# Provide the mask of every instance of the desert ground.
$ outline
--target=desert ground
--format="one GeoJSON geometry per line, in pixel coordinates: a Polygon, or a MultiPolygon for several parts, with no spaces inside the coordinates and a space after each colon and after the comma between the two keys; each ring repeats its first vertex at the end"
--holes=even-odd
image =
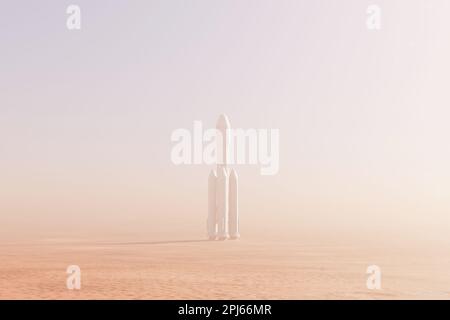
{"type": "Polygon", "coordinates": [[[237,241],[213,242],[200,239],[184,239],[125,241],[88,241],[64,239],[47,239],[39,241],[10,243],[0,245],[1,260],[0,269],[0,299],[450,299],[450,257],[437,249],[429,248],[410,249],[400,246],[367,246],[359,245],[329,246],[318,243],[304,244],[294,241],[261,241],[241,239],[237,241]],[[366,268],[373,264],[379,265],[382,273],[381,290],[369,290],[366,286],[367,277],[366,268]],[[66,268],[70,265],[78,265],[81,269],[81,290],[69,290],[66,286],[66,268]]]}

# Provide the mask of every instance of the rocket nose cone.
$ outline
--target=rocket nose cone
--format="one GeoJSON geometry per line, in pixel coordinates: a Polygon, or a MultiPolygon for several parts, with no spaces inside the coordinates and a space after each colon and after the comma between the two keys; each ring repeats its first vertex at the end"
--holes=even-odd
{"type": "Polygon", "coordinates": [[[225,129],[229,129],[231,127],[230,124],[228,117],[225,114],[221,114],[218,119],[216,124],[216,128],[225,129]]]}
{"type": "Polygon", "coordinates": [[[217,171],[217,176],[219,179],[224,178],[228,178],[228,174],[226,169],[224,168],[222,168],[217,171]]]}

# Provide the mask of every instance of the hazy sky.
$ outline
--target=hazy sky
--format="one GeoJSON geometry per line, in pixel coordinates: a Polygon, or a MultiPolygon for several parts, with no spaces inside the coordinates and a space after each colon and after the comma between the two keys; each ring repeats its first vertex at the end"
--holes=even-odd
{"type": "Polygon", "coordinates": [[[435,236],[450,241],[450,151],[448,147],[450,110],[450,2],[446,0],[418,1],[365,1],[361,0],[295,1],[20,1],[4,0],[0,12],[0,198],[0,233],[39,234],[90,232],[97,230],[168,235],[180,232],[201,236],[205,235],[208,166],[174,166],[170,159],[172,131],[179,128],[191,129],[195,119],[213,127],[220,112],[228,114],[233,127],[280,129],[280,170],[277,176],[260,176],[257,166],[239,166],[242,234],[267,234],[281,232],[332,232],[369,231],[374,233],[407,231],[424,238],[435,236]],[[366,8],[375,3],[382,8],[382,30],[375,32],[366,29],[366,8]],[[66,27],[66,9],[71,3],[81,6],[82,30],[69,32],[66,27]]]}

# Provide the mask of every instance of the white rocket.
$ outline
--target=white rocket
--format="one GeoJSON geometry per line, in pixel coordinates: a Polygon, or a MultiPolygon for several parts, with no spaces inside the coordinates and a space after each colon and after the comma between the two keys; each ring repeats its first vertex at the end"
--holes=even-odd
{"type": "Polygon", "coordinates": [[[239,230],[238,193],[238,178],[235,170],[228,168],[227,164],[228,156],[228,147],[230,140],[230,122],[225,114],[220,115],[216,125],[218,135],[216,140],[217,144],[217,169],[211,171],[208,181],[208,210],[207,229],[209,240],[216,240],[237,239],[240,237],[239,230]]]}

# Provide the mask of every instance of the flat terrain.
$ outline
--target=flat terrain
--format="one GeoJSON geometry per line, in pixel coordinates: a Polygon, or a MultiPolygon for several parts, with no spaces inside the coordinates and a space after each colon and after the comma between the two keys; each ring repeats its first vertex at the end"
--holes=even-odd
{"type": "Polygon", "coordinates": [[[120,241],[85,242],[53,239],[39,242],[4,244],[0,246],[0,299],[402,299],[450,299],[450,259],[448,255],[426,249],[418,250],[409,250],[405,248],[370,248],[362,246],[342,246],[300,245],[296,242],[262,242],[245,240],[220,242],[212,242],[200,240],[120,241]],[[74,264],[80,266],[82,274],[82,289],[71,291],[66,288],[66,267],[74,264]],[[373,264],[379,265],[382,272],[382,289],[374,291],[366,288],[366,268],[373,264]]]}

